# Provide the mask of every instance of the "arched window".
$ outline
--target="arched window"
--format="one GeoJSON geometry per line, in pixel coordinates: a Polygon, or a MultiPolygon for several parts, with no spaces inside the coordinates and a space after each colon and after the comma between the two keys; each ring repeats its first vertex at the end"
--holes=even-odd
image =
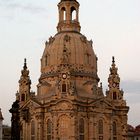
{"type": "Polygon", "coordinates": [[[117,131],[116,122],[113,122],[113,135],[116,135],[117,133],[117,131]]]}
{"type": "Polygon", "coordinates": [[[76,11],[75,7],[71,7],[71,20],[76,20],[76,11]]]}
{"type": "Polygon", "coordinates": [[[35,140],[35,121],[31,121],[31,140],[35,140]]]}
{"type": "Polygon", "coordinates": [[[99,140],[103,140],[103,120],[99,120],[98,124],[98,128],[99,140]]]}
{"type": "Polygon", "coordinates": [[[116,100],[117,99],[117,95],[116,92],[113,92],[113,100],[116,100]]]}
{"type": "Polygon", "coordinates": [[[59,118],[58,127],[58,136],[60,140],[68,140],[71,135],[71,130],[70,132],[71,128],[70,119],[68,116],[64,115],[59,118]]]}
{"type": "Polygon", "coordinates": [[[90,63],[90,55],[87,51],[87,53],[85,53],[85,62],[88,66],[90,63]]]}
{"type": "Polygon", "coordinates": [[[84,129],[85,126],[84,125],[84,119],[82,117],[79,121],[79,140],[84,140],[85,127],[84,129]]]}
{"type": "Polygon", "coordinates": [[[61,20],[66,20],[66,10],[64,6],[61,10],[61,20]]]}
{"type": "Polygon", "coordinates": [[[52,123],[50,119],[47,121],[47,140],[51,140],[52,136],[52,123]]]}
{"type": "Polygon", "coordinates": [[[64,82],[62,85],[62,92],[64,92],[65,94],[66,90],[66,84],[64,82]]]}
{"type": "Polygon", "coordinates": [[[46,55],[45,58],[45,66],[49,65],[48,64],[48,55],[46,55]]]}
{"type": "Polygon", "coordinates": [[[98,125],[98,132],[99,134],[103,134],[103,121],[101,120],[99,120],[98,125]]]}
{"type": "Polygon", "coordinates": [[[21,101],[25,101],[25,94],[22,94],[21,97],[21,101]]]}
{"type": "Polygon", "coordinates": [[[113,134],[113,140],[117,140],[117,126],[116,122],[113,122],[112,126],[113,134]]]}
{"type": "Polygon", "coordinates": [[[21,124],[20,129],[20,140],[23,140],[23,126],[21,124]]]}

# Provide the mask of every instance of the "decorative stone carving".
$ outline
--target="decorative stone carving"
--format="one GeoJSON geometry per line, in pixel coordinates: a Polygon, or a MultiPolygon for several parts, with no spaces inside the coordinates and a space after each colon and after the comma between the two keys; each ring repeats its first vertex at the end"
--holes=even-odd
{"type": "Polygon", "coordinates": [[[84,35],[80,38],[82,42],[87,43],[87,39],[84,35]]]}
{"type": "Polygon", "coordinates": [[[46,41],[45,44],[46,47],[48,45],[48,41],[46,41]]]}
{"type": "Polygon", "coordinates": [[[51,87],[51,84],[46,81],[41,81],[40,83],[44,86],[51,87]]]}
{"type": "Polygon", "coordinates": [[[92,48],[93,44],[93,41],[91,39],[89,42],[92,48]]]}
{"type": "Polygon", "coordinates": [[[23,119],[25,122],[29,122],[31,119],[31,115],[29,111],[29,108],[24,108],[26,109],[23,109],[21,113],[23,113],[21,115],[23,119]]]}
{"type": "Polygon", "coordinates": [[[49,39],[49,44],[52,44],[55,39],[55,38],[51,36],[49,39]]]}
{"type": "Polygon", "coordinates": [[[66,102],[59,102],[61,103],[57,104],[57,110],[68,110],[72,109],[72,105],[70,103],[66,102]]]}
{"type": "Polygon", "coordinates": [[[69,61],[70,53],[66,46],[64,45],[62,56],[61,61],[63,63],[68,63],[69,61]]]}
{"type": "Polygon", "coordinates": [[[74,81],[72,81],[71,80],[70,85],[69,91],[70,95],[74,95],[76,92],[76,86],[74,81]]]}
{"type": "Polygon", "coordinates": [[[64,38],[64,42],[70,42],[71,38],[69,35],[65,35],[64,38]]]}

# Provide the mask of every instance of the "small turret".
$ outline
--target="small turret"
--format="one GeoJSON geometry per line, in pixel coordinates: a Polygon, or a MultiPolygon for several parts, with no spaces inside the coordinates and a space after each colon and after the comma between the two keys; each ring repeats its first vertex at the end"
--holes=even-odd
{"type": "Polygon", "coordinates": [[[62,1],[58,4],[59,14],[59,22],[57,27],[58,31],[58,32],[65,31],[75,31],[80,32],[80,27],[81,29],[79,22],[79,3],[75,0],[60,0],[62,1]]]}
{"type": "Polygon", "coordinates": [[[110,69],[110,72],[108,80],[109,86],[108,84],[109,90],[107,90],[106,95],[107,93],[107,98],[111,99],[116,101],[123,100],[123,92],[124,91],[120,90],[120,78],[117,72],[118,70],[118,69],[115,64],[115,59],[116,58],[112,57],[112,65],[110,69]]]}
{"type": "Polygon", "coordinates": [[[19,82],[19,93],[18,93],[20,104],[21,104],[28,100],[30,95],[31,81],[29,75],[29,69],[28,71],[27,66],[26,59],[24,59],[24,63],[23,70],[21,72],[21,76],[19,82]]]}

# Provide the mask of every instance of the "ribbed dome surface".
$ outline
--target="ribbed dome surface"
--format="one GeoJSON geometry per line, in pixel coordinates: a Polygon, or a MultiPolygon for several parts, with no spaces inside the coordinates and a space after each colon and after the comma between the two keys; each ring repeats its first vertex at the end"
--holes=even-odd
{"type": "Polygon", "coordinates": [[[45,73],[50,71],[50,67],[56,66],[53,68],[56,69],[57,69],[58,66],[62,64],[69,64],[72,66],[83,67],[84,70],[95,73],[97,72],[97,59],[92,47],[92,41],[88,41],[86,38],[86,37],[79,33],[73,32],[62,32],[58,34],[57,33],[54,37],[50,37],[49,41],[50,42],[46,43],[46,47],[43,54],[42,59],[42,73],[45,73]]]}

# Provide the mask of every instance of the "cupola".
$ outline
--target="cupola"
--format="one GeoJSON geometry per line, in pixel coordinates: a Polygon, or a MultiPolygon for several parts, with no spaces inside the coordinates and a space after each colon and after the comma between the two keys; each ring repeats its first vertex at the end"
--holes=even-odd
{"type": "Polygon", "coordinates": [[[57,28],[58,32],[65,31],[75,31],[80,32],[80,27],[81,29],[79,22],[79,3],[75,0],[60,0],[62,1],[58,4],[59,16],[59,22],[57,28]]]}

